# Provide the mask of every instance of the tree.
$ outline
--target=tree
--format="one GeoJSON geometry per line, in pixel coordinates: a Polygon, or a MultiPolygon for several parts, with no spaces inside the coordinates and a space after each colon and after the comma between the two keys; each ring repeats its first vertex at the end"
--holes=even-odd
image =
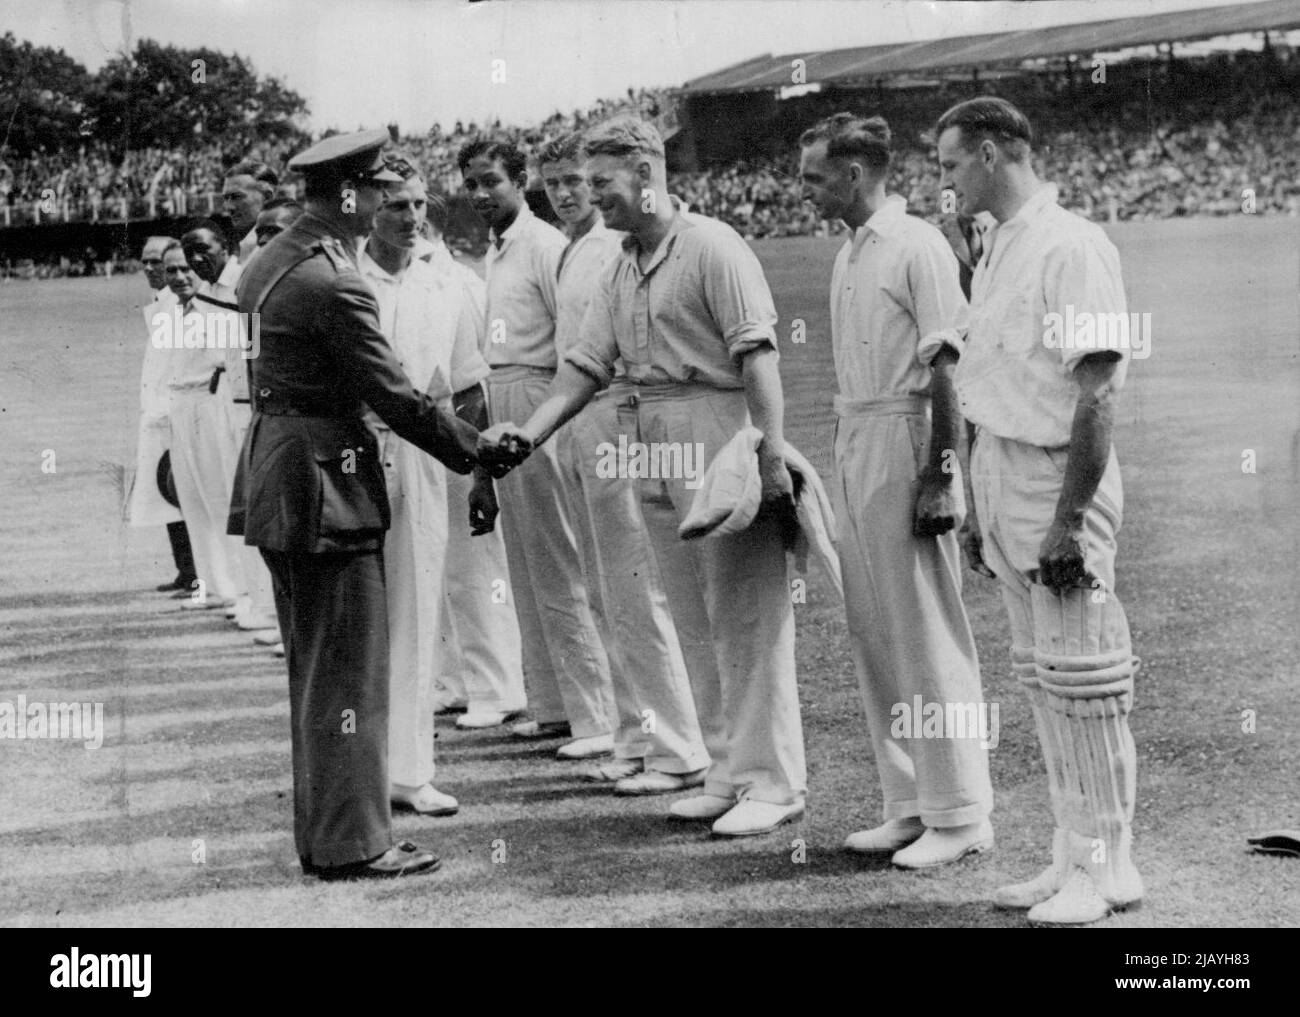
{"type": "Polygon", "coordinates": [[[307,113],[307,101],[273,77],[259,78],[250,62],[238,55],[228,55],[207,48],[181,49],[142,38],[132,54],[111,59],[94,78],[88,102],[99,136],[121,150],[151,146],[178,147],[215,140],[235,150],[245,150],[257,141],[307,138],[301,124],[307,113]]]}
{"type": "Polygon", "coordinates": [[[86,121],[86,102],[91,82],[87,69],[60,49],[33,46],[30,42],[19,42],[11,31],[0,38],[0,149],[23,157],[39,147],[49,150],[76,146],[83,130],[90,134],[94,127],[86,121]]]}

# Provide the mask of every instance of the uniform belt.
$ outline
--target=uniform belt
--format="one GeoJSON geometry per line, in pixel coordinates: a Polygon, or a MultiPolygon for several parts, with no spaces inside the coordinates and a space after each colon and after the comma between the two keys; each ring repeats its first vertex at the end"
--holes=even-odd
{"type": "Polygon", "coordinates": [[[254,405],[255,411],[263,415],[276,416],[330,418],[361,420],[360,413],[340,412],[338,405],[326,406],[316,406],[296,404],[267,399],[258,399],[254,405]]]}
{"type": "Polygon", "coordinates": [[[924,415],[929,405],[929,397],[918,395],[910,395],[858,400],[838,396],[834,397],[834,410],[839,417],[862,417],[896,415],[924,415]]]}
{"type": "Polygon", "coordinates": [[[700,383],[674,383],[658,385],[643,385],[631,384],[620,390],[616,397],[620,406],[636,406],[644,402],[726,396],[744,393],[743,388],[727,389],[700,383]]]}

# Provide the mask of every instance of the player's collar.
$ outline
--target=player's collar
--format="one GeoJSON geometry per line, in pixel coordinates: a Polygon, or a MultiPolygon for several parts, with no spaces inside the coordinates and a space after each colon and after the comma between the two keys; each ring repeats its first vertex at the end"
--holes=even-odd
{"type": "Polygon", "coordinates": [[[411,265],[415,263],[416,257],[414,251],[411,261],[402,269],[395,273],[391,273],[377,263],[369,253],[368,246],[369,238],[368,236],[359,243],[357,253],[357,269],[365,277],[383,282],[398,283],[403,279],[411,265]]]}
{"type": "Polygon", "coordinates": [[[868,219],[860,229],[869,230],[883,237],[889,237],[894,236],[906,215],[907,201],[902,195],[888,195],[883,203],[868,219]]]}
{"type": "Polygon", "coordinates": [[[528,227],[524,225],[528,219],[535,218],[526,200],[521,206],[515,218],[503,233],[497,234],[493,231],[495,236],[499,236],[501,243],[500,247],[496,248],[500,253],[516,237],[520,236],[528,227]]]}
{"type": "MultiPolygon", "coordinates": [[[[643,274],[648,275],[666,258],[677,235],[684,230],[690,228],[694,225],[692,218],[687,212],[685,204],[672,198],[674,209],[676,213],[667,231],[654,251],[650,264],[646,268],[643,274]]],[[[630,232],[623,237],[622,250],[637,265],[641,248],[636,236],[630,232]]]]}
{"type": "Polygon", "coordinates": [[[1057,205],[1059,191],[1057,185],[1047,182],[1036,191],[1029,198],[1013,216],[1000,225],[1003,230],[1008,226],[1017,226],[1025,224],[1037,218],[1051,207],[1057,205]]]}

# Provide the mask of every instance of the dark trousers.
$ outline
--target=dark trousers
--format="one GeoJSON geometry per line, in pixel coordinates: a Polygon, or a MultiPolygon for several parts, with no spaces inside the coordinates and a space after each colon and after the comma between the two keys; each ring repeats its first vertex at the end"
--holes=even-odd
{"type": "Polygon", "coordinates": [[[289,675],[293,762],[295,843],[304,866],[328,867],[369,860],[385,852],[392,844],[387,749],[389,688],[388,679],[388,628],[381,552],[314,554],[260,550],[271,574],[289,675]]]}
{"type": "Polygon", "coordinates": [[[188,538],[188,532],[184,521],[167,524],[167,530],[174,561],[178,571],[178,578],[187,585],[191,585],[197,577],[191,549],[188,538]]]}

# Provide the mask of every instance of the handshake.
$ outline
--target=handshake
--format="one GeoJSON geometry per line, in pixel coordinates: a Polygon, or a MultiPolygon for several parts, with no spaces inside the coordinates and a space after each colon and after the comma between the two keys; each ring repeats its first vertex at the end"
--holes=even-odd
{"type": "Polygon", "coordinates": [[[506,421],[479,432],[476,449],[477,462],[495,479],[503,477],[525,460],[533,449],[533,442],[518,426],[506,421]]]}

